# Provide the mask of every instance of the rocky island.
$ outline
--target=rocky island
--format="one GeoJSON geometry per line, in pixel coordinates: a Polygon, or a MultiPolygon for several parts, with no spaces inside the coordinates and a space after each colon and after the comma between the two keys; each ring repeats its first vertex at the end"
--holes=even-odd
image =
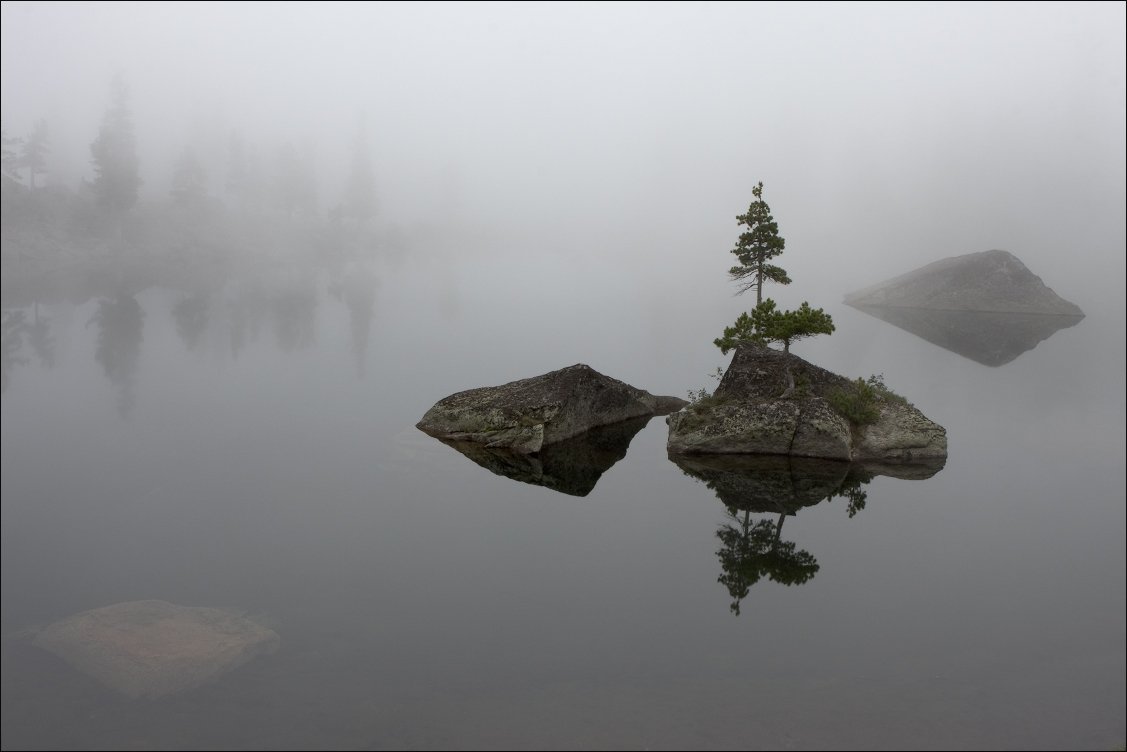
{"type": "Polygon", "coordinates": [[[577,364],[553,372],[492,387],[475,388],[448,396],[430,408],[415,427],[433,437],[459,442],[474,442],[490,448],[505,449],[521,454],[539,453],[544,447],[579,435],[591,429],[639,417],[666,414],[685,405],[686,401],[678,398],[657,396],[602,374],[584,364],[577,364]]]}
{"type": "Polygon", "coordinates": [[[946,430],[929,419],[907,401],[887,389],[879,379],[850,380],[801,359],[749,341],[738,346],[731,364],[714,393],[668,416],[669,433],[667,447],[670,454],[746,454],[783,455],[849,461],[908,463],[941,459],[947,456],[946,430]],[[787,358],[797,387],[792,397],[780,398],[786,380],[787,358]]]}
{"type": "Polygon", "coordinates": [[[783,253],[785,242],[763,197],[763,182],[751,190],[755,200],[737,222],[748,229],[740,234],[731,252],[739,263],[729,269],[729,277],[740,285],[739,293],[755,291],[756,305],[751,311],[743,313],[713,343],[726,355],[734,349],[733,360],[713,395],[701,395],[692,404],[669,416],[667,448],[670,454],[773,455],[847,461],[913,462],[947,457],[946,431],[885,386],[880,377],[852,381],[802,360],[791,353],[791,345],[809,337],[832,334],[836,328],[830,315],[804,301],[794,310],[782,310],[772,298],[762,296],[765,282],[789,286],[792,278],[773,260],[783,253]],[[782,352],[767,347],[771,343],[781,344],[782,352]]]}

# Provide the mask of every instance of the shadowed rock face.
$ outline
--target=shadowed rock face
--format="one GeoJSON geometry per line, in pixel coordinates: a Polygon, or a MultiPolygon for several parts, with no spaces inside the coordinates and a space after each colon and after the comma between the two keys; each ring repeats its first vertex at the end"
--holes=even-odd
{"type": "Polygon", "coordinates": [[[740,344],[713,397],[688,406],[669,416],[668,451],[675,454],[748,454],[781,455],[848,461],[913,462],[928,458],[945,458],[947,453],[946,431],[912,406],[891,400],[879,403],[879,418],[876,423],[855,427],[839,414],[826,398],[835,390],[849,388],[851,381],[790,354],[791,369],[801,390],[794,398],[778,399],[785,382],[786,354],[762,345],[740,344]]]}
{"type": "Polygon", "coordinates": [[[1084,316],[1079,307],[1059,296],[1017,258],[1006,251],[994,250],[943,259],[913,271],[846,295],[844,302],[855,307],[869,306],[917,308],[938,310],[1019,313],[1049,315],[1084,316]]]}
{"type": "Polygon", "coordinates": [[[853,305],[858,309],[952,352],[990,367],[997,367],[1012,361],[1061,329],[1074,326],[1082,320],[1083,316],[957,311],[896,307],[853,305]]]}
{"type": "Polygon", "coordinates": [[[53,653],[106,686],[130,697],[159,697],[190,689],[210,681],[261,654],[275,651],[280,641],[278,634],[240,615],[219,609],[179,606],[156,599],[116,604],[84,612],[51,624],[39,632],[33,642],[36,646],[53,653]]]}
{"type": "Polygon", "coordinates": [[[605,472],[625,456],[631,440],[649,421],[651,416],[643,416],[592,429],[571,438],[546,446],[537,454],[525,454],[502,448],[488,447],[480,443],[439,439],[479,465],[496,474],[522,482],[546,487],[558,492],[580,497],[588,495],[605,472]]]}
{"type": "Polygon", "coordinates": [[[416,427],[432,436],[453,441],[479,443],[491,448],[506,448],[521,454],[537,453],[544,447],[570,438],[593,428],[639,417],[666,413],[679,408],[687,402],[674,397],[659,397],[599,373],[585,364],[578,364],[564,369],[494,387],[486,387],[460,392],[440,400],[424,416],[416,427]]]}

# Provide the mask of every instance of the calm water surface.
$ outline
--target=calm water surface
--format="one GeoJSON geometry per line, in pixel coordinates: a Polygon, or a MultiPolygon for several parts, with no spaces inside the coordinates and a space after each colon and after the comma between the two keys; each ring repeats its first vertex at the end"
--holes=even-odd
{"type": "Polygon", "coordinates": [[[330,272],[289,269],[195,294],[158,288],[6,306],[2,452],[3,546],[3,748],[184,749],[581,748],[1045,748],[1114,749],[1125,742],[1124,321],[1120,302],[1078,301],[1089,316],[1000,367],[988,367],[846,306],[828,305],[839,332],[797,346],[798,354],[847,376],[877,374],[949,430],[950,458],[929,480],[874,477],[859,512],[844,497],[804,507],[787,517],[779,539],[816,562],[816,572],[788,586],[766,575],[737,598],[723,582],[722,530],[737,523],[714,492],[666,458],[664,420],[650,420],[587,496],[574,496],[496,475],[412,427],[432,403],[453,391],[523,378],[579,362],[658,394],[714,386],[705,375],[724,360],[709,343],[726,318],[670,296],[650,305],[650,292],[597,284],[566,268],[505,287],[486,264],[436,271],[409,265],[330,272]],[[277,630],[282,648],[197,689],[156,700],[127,700],[29,644],[27,630],[87,609],[140,598],[239,609],[277,630]]]}

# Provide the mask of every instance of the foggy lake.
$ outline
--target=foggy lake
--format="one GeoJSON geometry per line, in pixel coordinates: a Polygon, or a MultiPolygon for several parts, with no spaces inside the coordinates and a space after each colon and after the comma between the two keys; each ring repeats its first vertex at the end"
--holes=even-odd
{"type": "MultiPolygon", "coordinates": [[[[3,104],[0,497],[2,745],[3,749],[1119,749],[1127,742],[1127,318],[1127,6],[1121,3],[825,4],[775,3],[2,3],[3,104]],[[415,425],[438,399],[579,364],[657,395],[698,396],[730,362],[712,343],[755,299],[738,295],[728,270],[757,185],[784,242],[783,277],[762,291],[786,311],[806,302],[832,316],[835,332],[793,343],[794,354],[850,379],[876,376],[947,430],[947,461],[911,467],[667,455],[665,418],[627,420],[524,457],[429,437],[415,425]],[[204,608],[272,630],[274,651],[163,694],[130,696],[91,668],[121,645],[83,662],[44,647],[47,630],[73,615],[138,600],[204,608]],[[845,295],[947,257],[1004,249],[1084,316],[852,308],[845,295]]],[[[191,640],[167,652],[190,663],[191,640]]]]}
{"type": "Polygon", "coordinates": [[[922,481],[878,476],[863,486],[868,500],[851,516],[842,497],[791,511],[781,537],[817,560],[815,576],[787,587],[765,576],[746,590],[737,616],[724,583],[719,530],[732,523],[723,499],[666,457],[664,419],[650,419],[584,497],[493,474],[412,426],[434,401],[454,391],[534,375],[578,360],[660,394],[707,383],[708,355],[688,364],[642,316],[621,315],[624,297],[615,291],[568,289],[566,278],[504,297],[480,283],[494,271],[481,262],[452,270],[445,309],[425,269],[351,261],[336,269],[294,265],[201,294],[158,288],[4,310],[49,322],[50,366],[25,341],[9,362],[3,406],[4,747],[156,748],[727,747],[1102,747],[1122,733],[1124,586],[1123,359],[1117,306],[1090,307],[1086,318],[1001,367],[990,368],[843,305],[829,306],[840,331],[802,346],[801,355],[843,374],[883,372],[886,381],[947,428],[951,455],[942,469],[922,481]],[[106,604],[143,599],[232,608],[260,617],[281,635],[282,647],[201,688],[159,700],[127,700],[9,635],[16,630],[106,604]],[[575,300],[562,316],[546,312],[563,297],[575,300]]]}

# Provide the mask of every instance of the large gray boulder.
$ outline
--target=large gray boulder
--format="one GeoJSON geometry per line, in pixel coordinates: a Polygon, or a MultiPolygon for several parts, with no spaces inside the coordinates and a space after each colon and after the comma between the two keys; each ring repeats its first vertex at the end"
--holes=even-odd
{"type": "Polygon", "coordinates": [[[479,443],[491,448],[504,448],[522,454],[537,453],[544,447],[578,435],[593,428],[639,417],[665,414],[687,403],[677,397],[659,397],[604,375],[581,363],[567,368],[498,386],[477,388],[450,395],[432,406],[417,424],[417,428],[434,437],[455,441],[479,443]]]}
{"type": "Polygon", "coordinates": [[[157,599],[120,603],[80,613],[47,626],[34,635],[33,644],[58,656],[79,670],[110,688],[132,698],[165,696],[192,688],[213,680],[259,655],[275,651],[281,641],[277,633],[239,614],[222,609],[180,606],[157,599]]]}
{"type": "Polygon", "coordinates": [[[879,414],[875,422],[856,426],[830,403],[835,394],[853,388],[854,382],[790,354],[790,367],[798,387],[794,396],[784,399],[779,397],[785,386],[786,354],[768,347],[751,343],[738,346],[731,364],[713,395],[669,415],[668,451],[673,454],[748,454],[781,455],[848,461],[914,462],[947,457],[946,431],[904,400],[881,396],[876,404],[879,414]]]}
{"type": "Polygon", "coordinates": [[[907,273],[846,295],[844,303],[856,307],[874,306],[903,307],[951,311],[973,311],[1075,316],[1084,315],[1079,307],[1059,296],[1012,254],[1000,249],[942,259],[907,273]]]}

